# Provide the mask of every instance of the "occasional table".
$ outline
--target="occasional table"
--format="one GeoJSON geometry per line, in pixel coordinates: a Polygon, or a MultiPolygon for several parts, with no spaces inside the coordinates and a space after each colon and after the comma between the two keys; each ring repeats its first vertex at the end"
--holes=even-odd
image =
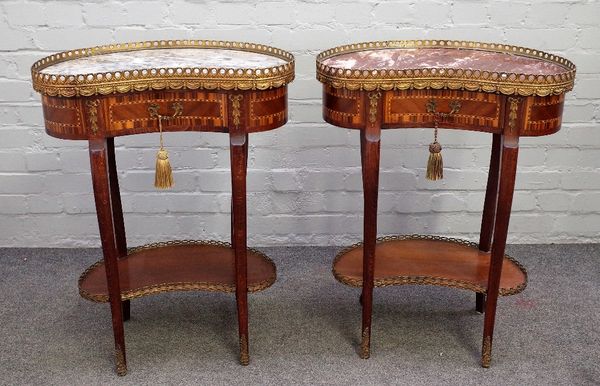
{"type": "MultiPolygon", "coordinates": [[[[112,315],[117,373],[123,375],[127,373],[123,321],[129,319],[131,299],[168,291],[212,291],[235,292],[239,327],[240,361],[245,365],[249,363],[247,293],[266,289],[276,280],[276,269],[272,261],[263,253],[247,248],[246,207],[246,181],[249,133],[275,129],[287,122],[287,84],[294,79],[294,58],[289,52],[259,44],[218,41],[186,40],[171,40],[116,44],[68,51],[52,55],[36,62],[32,68],[33,88],[41,94],[46,131],[51,136],[71,140],[88,140],[92,180],[104,259],[87,269],[79,279],[79,292],[84,298],[97,302],[109,302],[112,315]],[[162,132],[181,131],[227,132],[230,142],[232,193],[231,244],[218,241],[168,241],[127,249],[113,138],[121,136],[161,131],[161,143],[157,163],[163,167],[168,158],[163,150],[162,132]]],[[[168,135],[165,135],[165,148],[168,148],[168,135]]]]}
{"type": "MultiPolygon", "coordinates": [[[[504,254],[515,181],[520,136],[540,136],[554,133],[560,130],[565,93],[573,88],[575,65],[564,58],[537,50],[501,44],[441,40],[387,41],[350,44],[326,50],[317,56],[317,79],[323,83],[323,116],[326,121],[336,126],[360,130],[361,155],[364,196],[364,227],[363,242],[343,250],[335,259],[333,269],[335,278],[345,284],[362,288],[362,338],[360,354],[364,359],[370,356],[371,322],[373,287],[413,284],[449,286],[476,292],[476,310],[485,313],[482,349],[482,366],[489,367],[491,360],[492,341],[498,295],[517,294],[527,286],[526,269],[514,259],[504,254]],[[406,235],[377,238],[377,208],[381,130],[396,128],[431,128],[438,127],[492,133],[491,157],[479,243],[428,235],[406,235]]],[[[433,153],[440,153],[439,144],[429,150],[433,153]]]]}

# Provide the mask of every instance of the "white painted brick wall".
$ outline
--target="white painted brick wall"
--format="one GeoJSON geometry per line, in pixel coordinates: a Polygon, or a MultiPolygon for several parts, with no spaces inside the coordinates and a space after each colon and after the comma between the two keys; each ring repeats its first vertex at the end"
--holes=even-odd
{"type": "MultiPolygon", "coordinates": [[[[253,245],[285,245],[300,244],[343,245],[362,238],[362,202],[358,132],[325,125],[321,117],[321,86],[314,78],[314,55],[324,48],[353,41],[387,39],[443,38],[494,41],[529,46],[566,56],[578,65],[576,88],[567,97],[563,129],[554,136],[523,139],[509,242],[600,242],[600,2],[596,0],[407,0],[391,1],[317,0],[227,1],[173,0],[169,1],[1,0],[0,13],[0,246],[99,246],[85,141],[57,140],[45,135],[38,95],[31,89],[29,69],[34,60],[57,51],[111,42],[177,38],[235,39],[265,43],[293,51],[297,59],[297,78],[290,88],[290,121],[284,128],[251,136],[248,185],[249,243],[253,245]]],[[[152,134],[117,139],[117,154],[128,237],[132,245],[161,239],[190,238],[229,239],[229,157],[227,136],[219,134],[176,133],[165,136],[175,170],[176,187],[170,192],[156,192],[152,184],[157,136],[152,134]]],[[[447,167],[445,180],[435,183],[423,179],[431,130],[392,130],[383,133],[379,233],[438,233],[477,239],[489,159],[490,135],[444,130],[440,135],[447,167]]]]}

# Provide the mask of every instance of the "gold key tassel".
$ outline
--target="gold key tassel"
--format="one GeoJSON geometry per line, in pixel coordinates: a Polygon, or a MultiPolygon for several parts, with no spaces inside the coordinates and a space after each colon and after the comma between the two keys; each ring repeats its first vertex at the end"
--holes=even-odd
{"type": "Polygon", "coordinates": [[[441,153],[442,147],[437,141],[435,141],[429,144],[429,149],[430,153],[427,166],[426,177],[427,179],[435,181],[436,180],[443,179],[443,161],[441,153]]]}
{"type": "Polygon", "coordinates": [[[173,187],[173,182],[172,169],[169,160],[168,156],[168,152],[164,149],[163,144],[162,122],[162,118],[159,114],[158,118],[160,137],[160,148],[157,154],[157,157],[155,171],[155,181],[154,186],[159,189],[167,189],[173,187]]]}
{"type": "Polygon", "coordinates": [[[441,144],[437,141],[438,131],[438,127],[437,118],[435,118],[434,141],[429,144],[429,151],[430,153],[427,165],[426,178],[433,181],[443,179],[443,161],[441,152],[442,148],[441,144]]]}
{"type": "Polygon", "coordinates": [[[443,120],[459,112],[461,107],[460,101],[452,101],[449,103],[450,111],[447,113],[443,113],[437,112],[437,103],[433,98],[426,103],[426,112],[433,114],[434,130],[434,141],[428,145],[430,153],[428,160],[426,174],[426,178],[433,181],[443,179],[443,161],[441,152],[442,148],[441,144],[438,141],[438,133],[439,119],[443,120]]]}
{"type": "Polygon", "coordinates": [[[156,171],[154,175],[154,186],[159,189],[169,189],[173,184],[173,171],[171,168],[171,164],[169,161],[169,154],[165,149],[163,145],[162,130],[162,120],[175,118],[181,116],[183,109],[183,105],[179,102],[174,102],[172,106],[174,111],[172,116],[167,116],[158,114],[159,105],[153,102],[148,108],[151,117],[155,117],[158,121],[158,130],[160,134],[160,148],[156,157],[156,171]]]}
{"type": "Polygon", "coordinates": [[[436,112],[436,101],[432,99],[428,102],[427,107],[427,111],[434,114],[434,141],[429,144],[429,151],[430,153],[427,165],[426,178],[433,181],[443,179],[443,161],[441,153],[442,147],[437,139],[438,135],[438,119],[439,113],[436,112]]]}
{"type": "Polygon", "coordinates": [[[172,169],[169,161],[168,154],[163,145],[163,137],[162,120],[175,118],[182,115],[183,106],[180,102],[176,102],[171,105],[175,112],[170,116],[164,116],[158,113],[159,105],[154,103],[147,106],[151,117],[156,117],[158,121],[160,140],[160,148],[157,154],[157,157],[155,171],[155,187],[161,189],[167,189],[173,186],[173,182],[172,169]]]}

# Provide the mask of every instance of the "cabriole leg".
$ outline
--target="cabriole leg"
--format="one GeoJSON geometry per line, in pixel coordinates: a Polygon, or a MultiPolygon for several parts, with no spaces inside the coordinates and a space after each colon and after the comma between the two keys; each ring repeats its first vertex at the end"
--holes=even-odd
{"type": "Polygon", "coordinates": [[[106,139],[94,139],[89,141],[89,149],[93,187],[98,221],[105,266],[109,296],[115,345],[116,369],[118,375],[125,375],[127,371],[124,336],[123,313],[120,290],[118,263],[117,239],[113,217],[113,202],[111,198],[111,188],[109,172],[109,146],[106,139]]]}
{"type": "Polygon", "coordinates": [[[240,350],[240,361],[242,365],[249,365],[248,320],[247,285],[247,240],[246,185],[247,165],[248,135],[240,133],[230,133],[230,144],[232,187],[232,241],[235,257],[236,295],[238,317],[240,350]]]}
{"type": "MultiPolygon", "coordinates": [[[[235,249],[235,241],[234,232],[235,234],[234,225],[234,209],[233,204],[234,206],[233,198],[233,194],[232,192],[231,207],[231,217],[230,221],[231,225],[231,233],[230,231],[231,239],[231,243],[234,249],[235,249]]],[[[246,138],[245,138],[243,147],[245,160],[245,167],[247,170],[248,156],[248,139],[246,134],[246,138]]]]}
{"type": "MultiPolygon", "coordinates": [[[[481,227],[479,246],[480,251],[489,252],[491,248],[492,236],[493,236],[497,202],[498,194],[498,184],[500,160],[501,148],[501,134],[492,134],[492,144],[490,162],[484,206],[481,227]]],[[[481,313],[484,313],[486,295],[482,293],[476,293],[476,310],[481,313]]]]}
{"type": "Polygon", "coordinates": [[[496,310],[502,267],[506,244],[510,216],[516,175],[518,150],[518,136],[513,136],[503,135],[501,139],[501,148],[499,182],[497,197],[496,212],[493,231],[493,243],[491,247],[491,258],[488,281],[482,349],[482,367],[489,367],[491,362],[491,354],[496,310]]]}
{"type": "Polygon", "coordinates": [[[363,275],[361,300],[362,308],[362,324],[360,357],[367,360],[370,356],[371,328],[374,278],[375,254],[377,231],[377,210],[380,154],[380,107],[378,103],[381,93],[369,93],[368,102],[371,120],[367,128],[361,131],[361,158],[364,196],[364,218],[363,241],[363,275]]]}
{"type": "MultiPolygon", "coordinates": [[[[107,146],[108,164],[110,184],[113,221],[116,239],[116,244],[119,260],[127,256],[127,246],[121,199],[118,178],[115,153],[114,138],[107,138],[107,146]]],[[[123,307],[123,319],[126,321],[130,319],[130,300],[122,301],[123,307]]]]}

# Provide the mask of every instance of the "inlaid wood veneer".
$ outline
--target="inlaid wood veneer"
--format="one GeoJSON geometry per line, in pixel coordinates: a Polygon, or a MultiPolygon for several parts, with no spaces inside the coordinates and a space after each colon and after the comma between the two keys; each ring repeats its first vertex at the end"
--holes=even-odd
{"type": "Polygon", "coordinates": [[[115,344],[116,371],[121,376],[127,372],[123,321],[130,318],[130,299],[171,291],[212,291],[235,292],[237,309],[241,365],[249,364],[248,305],[247,293],[267,289],[276,279],[276,267],[266,255],[247,248],[246,203],[246,181],[249,134],[278,128],[287,122],[287,84],[294,79],[294,57],[281,49],[253,43],[193,40],[171,40],[117,44],[62,52],[37,61],[32,68],[33,88],[41,93],[46,130],[49,135],[65,139],[87,140],[89,144],[93,188],[104,258],[83,273],[79,282],[80,294],[87,299],[110,304],[115,344]],[[159,132],[159,119],[163,131],[219,132],[229,136],[231,160],[232,194],[231,244],[218,241],[166,241],[128,250],[118,183],[114,137],[159,132]]]}
{"type": "MultiPolygon", "coordinates": [[[[317,56],[317,79],[323,83],[323,118],[332,125],[360,130],[364,199],[364,241],[341,252],[334,260],[333,275],[344,284],[361,287],[362,319],[360,356],[367,359],[370,355],[373,287],[379,286],[415,284],[455,287],[476,292],[476,310],[485,313],[481,362],[484,367],[490,367],[496,308],[498,295],[511,295],[522,291],[527,283],[527,273],[524,266],[504,254],[515,182],[519,138],[523,136],[540,136],[554,133],[560,129],[565,93],[572,89],[575,75],[575,65],[566,59],[537,50],[501,44],[443,40],[420,40],[355,43],[329,49],[317,56]],[[479,244],[432,235],[408,235],[377,237],[377,209],[381,129],[433,128],[437,124],[442,128],[492,133],[492,149],[479,244]]],[[[424,165],[428,149],[424,149],[424,165]]],[[[443,144],[443,131],[440,135],[443,144]]]]}

